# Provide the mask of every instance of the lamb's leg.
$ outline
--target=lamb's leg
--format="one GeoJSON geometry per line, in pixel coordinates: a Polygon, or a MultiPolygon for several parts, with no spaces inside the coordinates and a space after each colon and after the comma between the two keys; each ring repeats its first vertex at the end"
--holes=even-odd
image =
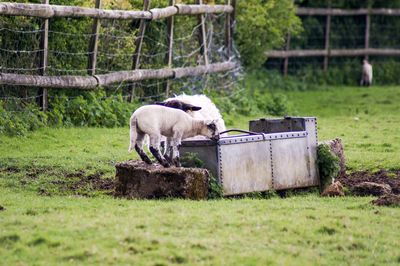
{"type": "Polygon", "coordinates": [[[150,138],[150,151],[160,164],[164,166],[165,167],[169,167],[170,165],[170,164],[161,154],[159,149],[160,147],[160,136],[155,135],[151,135],[150,138]]]}
{"type": "Polygon", "coordinates": [[[171,138],[167,138],[166,143],[165,141],[166,148],[165,146],[166,151],[164,156],[166,160],[172,164],[173,164],[172,157],[173,159],[173,148],[171,142],[171,138]]]}
{"type": "Polygon", "coordinates": [[[142,160],[148,164],[152,164],[152,162],[151,160],[143,150],[143,147],[144,135],[142,136],[138,136],[138,138],[136,142],[135,149],[136,151],[139,155],[142,160]]]}
{"type": "Polygon", "coordinates": [[[181,143],[181,139],[178,135],[178,137],[174,137],[171,144],[172,146],[172,161],[176,167],[181,167],[179,156],[179,147],[181,143]]]}

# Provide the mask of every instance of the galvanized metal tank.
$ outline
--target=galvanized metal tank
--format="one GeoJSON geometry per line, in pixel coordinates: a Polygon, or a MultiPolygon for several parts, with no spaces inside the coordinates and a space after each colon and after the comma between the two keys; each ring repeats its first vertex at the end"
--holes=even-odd
{"type": "Polygon", "coordinates": [[[280,190],[292,188],[309,187],[319,185],[319,180],[316,162],[317,136],[316,118],[312,117],[296,118],[287,117],[283,119],[261,119],[248,122],[251,133],[236,135],[221,138],[217,141],[207,140],[199,140],[183,141],[180,149],[181,157],[188,153],[193,153],[204,162],[205,166],[222,184],[224,195],[233,195],[259,191],[280,190]]]}

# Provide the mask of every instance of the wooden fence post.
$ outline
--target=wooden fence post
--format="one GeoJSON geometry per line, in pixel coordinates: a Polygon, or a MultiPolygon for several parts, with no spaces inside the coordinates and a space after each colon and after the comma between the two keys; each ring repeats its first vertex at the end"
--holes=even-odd
{"type": "MultiPolygon", "coordinates": [[[[204,64],[205,65],[207,66],[209,63],[208,59],[207,38],[206,33],[205,16],[202,14],[198,16],[198,20],[201,25],[199,31],[199,38],[200,50],[200,54],[203,58],[204,64]]],[[[196,2],[198,5],[202,5],[204,1],[200,0],[196,0],[196,2]]]]}
{"type": "MultiPolygon", "coordinates": [[[[46,75],[48,62],[48,37],[49,23],[49,19],[43,19],[42,22],[41,30],[40,47],[41,52],[40,53],[39,71],[39,75],[43,75],[42,76],[46,75]]],[[[38,93],[38,100],[40,107],[42,111],[47,111],[48,107],[48,92],[47,88],[39,88],[38,93]]],[[[42,4],[49,4],[49,0],[42,0],[42,4]]]]}
{"type": "Polygon", "coordinates": [[[230,5],[233,7],[233,11],[231,13],[227,13],[225,17],[225,44],[227,52],[228,59],[230,58],[233,52],[233,38],[235,23],[236,4],[236,0],[226,0],[226,5],[230,5]]]}
{"type": "Polygon", "coordinates": [[[325,40],[325,48],[326,54],[324,58],[324,64],[323,68],[325,72],[328,70],[328,66],[330,49],[330,38],[331,20],[331,15],[327,15],[326,18],[326,23],[325,40]]]}
{"type": "MultiPolygon", "coordinates": [[[[168,49],[168,53],[166,56],[165,60],[168,67],[169,68],[171,68],[173,64],[173,50],[174,30],[174,16],[172,16],[167,19],[167,35],[168,49]]],[[[166,98],[168,98],[170,93],[171,81],[170,79],[167,79],[165,85],[165,92],[166,98]]],[[[169,5],[171,6],[175,5],[175,0],[169,0],[169,5]]]]}
{"type": "MultiPolygon", "coordinates": [[[[95,18],[93,22],[92,30],[92,34],[89,45],[88,52],[89,53],[88,60],[88,74],[91,75],[95,75],[96,71],[97,56],[98,48],[98,37],[100,29],[101,23],[100,19],[95,18]]],[[[102,0],[96,0],[95,8],[100,9],[102,5],[102,0]]]]}
{"type": "MultiPolygon", "coordinates": [[[[284,76],[287,76],[288,72],[288,68],[289,58],[287,55],[284,60],[283,71],[284,76]]],[[[287,39],[285,49],[287,52],[290,48],[290,42],[291,36],[289,32],[287,35],[287,39]]]]}
{"type": "MultiPolygon", "coordinates": [[[[369,45],[370,31],[370,12],[369,12],[368,12],[366,16],[366,21],[365,38],[365,48],[366,50],[369,49],[369,45]]],[[[365,59],[369,60],[369,55],[367,54],[365,54],[365,59]]],[[[368,10],[369,11],[369,8],[368,10]]]]}
{"type": "MultiPolygon", "coordinates": [[[[142,47],[144,35],[146,30],[147,22],[145,19],[141,19],[140,22],[139,31],[135,41],[135,51],[132,58],[133,62],[132,63],[132,69],[135,70],[139,68],[140,66],[140,55],[142,47]]],[[[131,92],[129,101],[132,102],[135,96],[135,92],[136,86],[137,85],[133,84],[129,86],[131,92]]],[[[143,0],[143,10],[147,12],[150,8],[151,0],[143,0]]]]}

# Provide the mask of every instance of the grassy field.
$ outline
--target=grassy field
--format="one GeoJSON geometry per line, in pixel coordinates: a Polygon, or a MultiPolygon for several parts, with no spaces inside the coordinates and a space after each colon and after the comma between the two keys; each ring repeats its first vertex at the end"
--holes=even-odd
{"type": "MultiPolygon", "coordinates": [[[[327,199],[318,197],[316,193],[297,195],[283,199],[275,196],[270,199],[229,199],[209,201],[162,200],[134,201],[115,199],[96,189],[91,182],[81,183],[82,179],[88,180],[113,178],[114,172],[114,163],[131,158],[127,153],[128,139],[128,128],[105,129],[99,128],[71,128],[67,129],[43,129],[22,138],[0,136],[0,205],[6,209],[0,211],[0,265],[107,264],[154,265],[186,264],[215,265],[257,265],[261,264],[298,265],[316,264],[321,265],[337,264],[364,265],[398,265],[400,261],[400,208],[374,207],[369,202],[373,199],[352,197],[327,199]]],[[[346,88],[331,88],[327,91],[293,92],[287,93],[299,115],[318,116],[320,139],[343,138],[346,146],[346,154],[351,170],[400,169],[400,87],[346,88]]],[[[264,116],[260,114],[253,117],[235,117],[233,126],[247,129],[247,120],[264,116]]]]}

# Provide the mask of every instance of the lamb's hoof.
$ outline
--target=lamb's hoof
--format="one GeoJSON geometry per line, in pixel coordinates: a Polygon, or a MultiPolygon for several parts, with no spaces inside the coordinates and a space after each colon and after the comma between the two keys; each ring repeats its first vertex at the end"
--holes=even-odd
{"type": "Polygon", "coordinates": [[[172,166],[168,163],[165,163],[161,165],[165,168],[168,168],[172,166]]]}
{"type": "Polygon", "coordinates": [[[164,157],[168,163],[173,164],[173,160],[167,155],[164,156],[164,157]]]}
{"type": "Polygon", "coordinates": [[[168,168],[172,165],[168,162],[166,161],[162,161],[164,162],[161,162],[161,165],[166,168],[168,168]]]}
{"type": "Polygon", "coordinates": [[[150,160],[143,160],[144,162],[150,165],[152,164],[152,161],[150,160]]]}
{"type": "Polygon", "coordinates": [[[174,158],[176,159],[173,160],[173,164],[177,167],[181,167],[181,163],[180,163],[179,159],[174,158]]]}

